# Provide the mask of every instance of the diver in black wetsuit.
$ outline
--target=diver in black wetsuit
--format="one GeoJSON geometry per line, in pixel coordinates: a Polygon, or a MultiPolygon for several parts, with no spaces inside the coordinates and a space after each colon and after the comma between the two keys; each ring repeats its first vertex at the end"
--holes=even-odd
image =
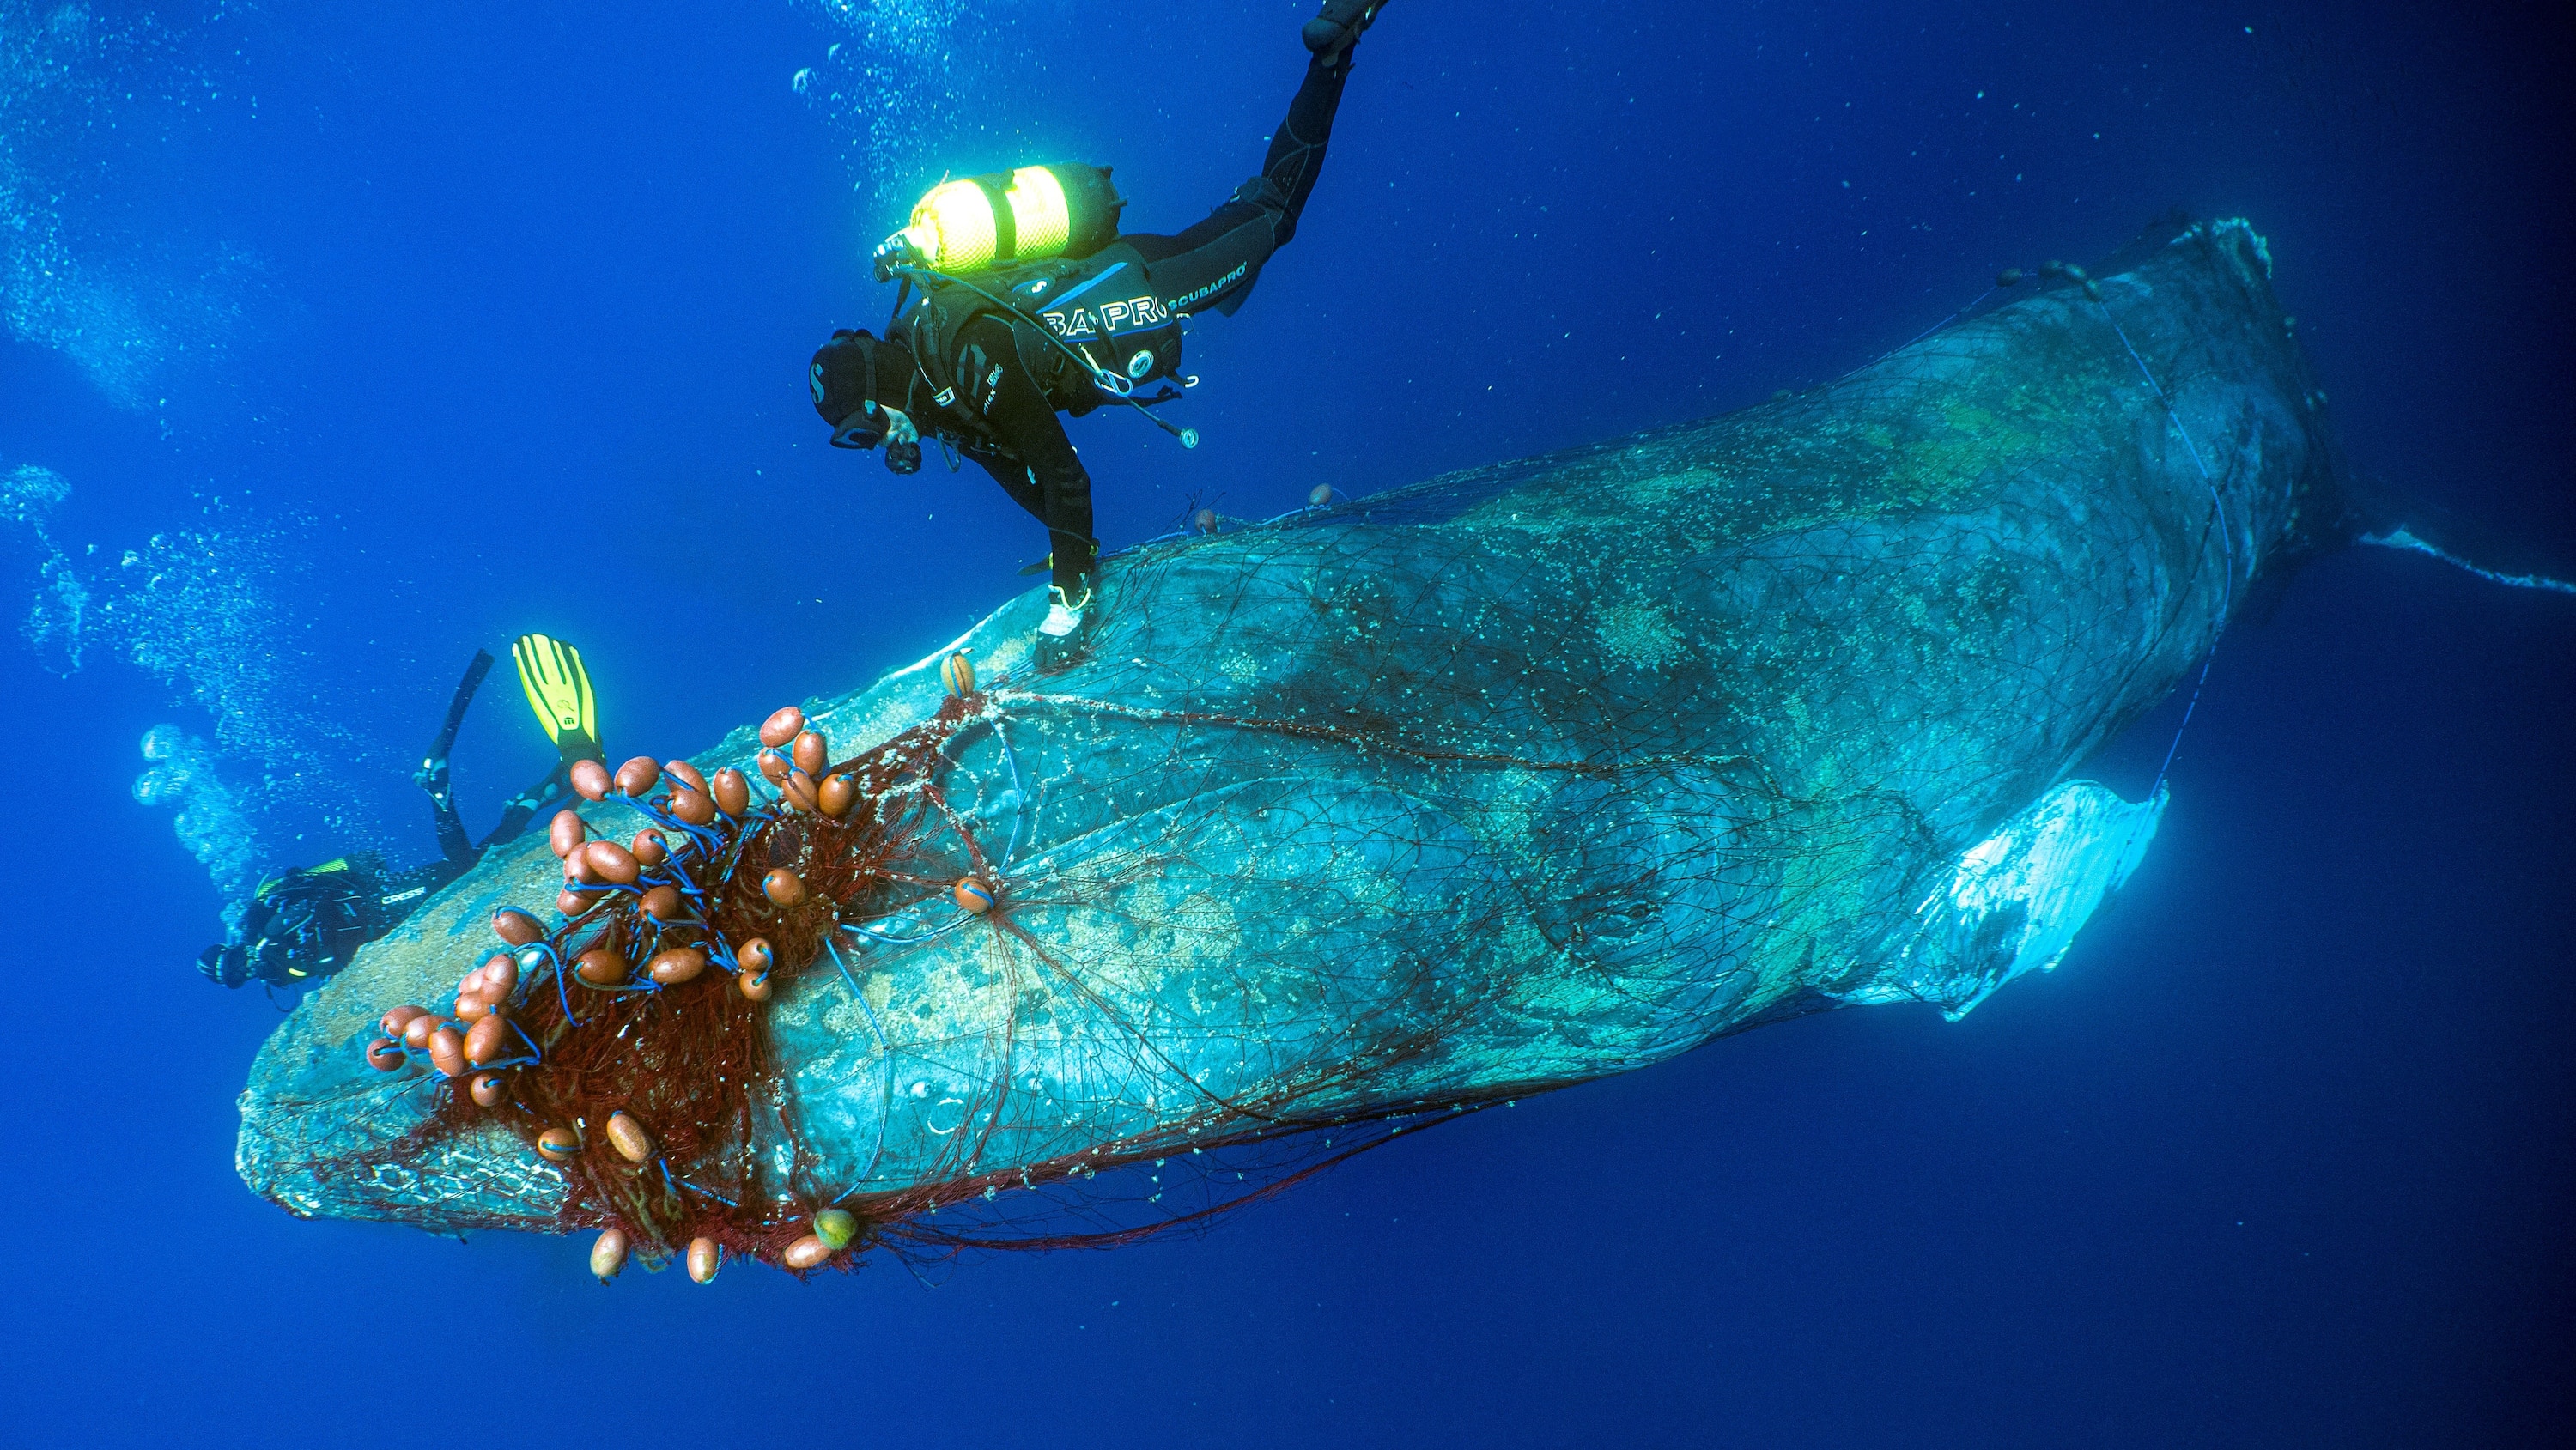
{"type": "MultiPolygon", "coordinates": [[[[1329,0],[1301,35],[1312,54],[1306,75],[1272,141],[1261,171],[1205,219],[1176,235],[1120,234],[1074,242],[1052,261],[1012,270],[1013,211],[1001,188],[1018,178],[976,178],[991,196],[977,267],[998,265],[1004,270],[959,276],[927,268],[909,228],[879,250],[879,279],[901,276],[907,285],[886,338],[841,329],[812,359],[808,377],[814,402],[840,448],[885,448],[888,469],[905,475],[920,468],[922,434],[943,439],[978,464],[1049,531],[1051,606],[1040,632],[1060,639],[1083,624],[1097,554],[1090,481],[1056,413],[1084,414],[1107,402],[1147,404],[1179,396],[1134,397],[1137,384],[1178,377],[1181,317],[1209,311],[1230,315],[1244,302],[1270,255],[1290,240],[1317,178],[1356,44],[1384,0],[1329,0]],[[904,309],[916,280],[924,291],[904,309]]],[[[1119,202],[1102,171],[1096,183],[1112,228],[1119,202]]]]}
{"type": "Polygon", "coordinates": [[[374,852],[355,852],[317,866],[292,868],[260,884],[225,944],[208,947],[197,964],[208,980],[236,989],[255,979],[273,987],[316,983],[342,970],[361,946],[388,933],[431,895],[472,868],[484,850],[518,837],[540,811],[569,797],[569,768],[581,759],[601,759],[594,697],[578,650],[533,633],[518,639],[513,650],[523,689],[559,753],[558,763],[547,776],[505,803],[499,824],[478,843],[471,840],[453,803],[447,758],[468,707],[494,659],[478,649],[414,780],[431,798],[441,858],[396,872],[374,852]]]}

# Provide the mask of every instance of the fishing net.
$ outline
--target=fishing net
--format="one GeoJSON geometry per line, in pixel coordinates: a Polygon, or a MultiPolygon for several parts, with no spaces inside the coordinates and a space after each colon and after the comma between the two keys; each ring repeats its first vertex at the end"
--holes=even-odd
{"type": "MultiPolygon", "coordinates": [[[[371,1082],[349,1069],[375,1010],[472,961],[485,914],[552,894],[557,867],[538,846],[486,864],[324,994],[348,1002],[272,1042],[245,1113],[244,1174],[292,1208],[432,1223],[607,1224],[655,1253],[704,1235],[733,1252],[780,1258],[827,1206],[853,1212],[868,1246],[935,1261],[978,1249],[1113,1244],[1206,1217],[1419,1125],[1655,1061],[1748,1026],[1855,1001],[1927,1000],[1955,1012],[2055,953],[2133,861],[2154,814],[2071,778],[2079,763],[2188,679],[2249,579],[2298,555],[2328,504],[2335,466],[2315,393],[2271,293],[2260,238],[2236,222],[2156,234],[2112,277],[2059,268],[1835,384],[1744,412],[1251,523],[1217,519],[1110,559],[1088,631],[1042,650],[1024,598],[933,659],[807,711],[814,729],[859,749],[830,770],[856,784],[846,816],[800,808],[769,790],[672,859],[705,904],[684,935],[724,962],[756,935],[777,954],[775,995],[754,1003],[728,970],[669,987],[584,992],[560,968],[593,937],[638,932],[630,889],[543,942],[509,1009],[528,1045],[505,1106],[484,1110],[433,1076],[371,1082]],[[529,1169],[536,1134],[569,1123],[584,1143],[561,1169],[529,1169]],[[613,1153],[599,1125],[622,1110],[653,1134],[644,1162],[613,1153]],[[762,881],[791,870],[809,894],[782,908],[762,881]]],[[[638,797],[587,808],[594,834],[672,827],[668,804],[638,797]]],[[[745,765],[754,746],[737,734],[700,763],[745,765]]]]}

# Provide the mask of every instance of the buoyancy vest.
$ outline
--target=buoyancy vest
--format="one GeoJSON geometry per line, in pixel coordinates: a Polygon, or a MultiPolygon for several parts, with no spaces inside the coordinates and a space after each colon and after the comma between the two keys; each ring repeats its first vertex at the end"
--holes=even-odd
{"type": "Polygon", "coordinates": [[[922,292],[892,330],[902,334],[931,389],[932,400],[945,411],[974,421],[969,395],[989,395],[993,379],[970,376],[976,369],[1000,365],[962,342],[962,333],[976,318],[991,314],[1011,324],[1019,360],[1058,410],[1078,415],[1153,381],[1177,377],[1181,353],[1180,317],[1162,302],[1143,257],[1127,243],[1115,242],[1083,258],[1054,258],[952,278],[926,273],[922,292]]]}

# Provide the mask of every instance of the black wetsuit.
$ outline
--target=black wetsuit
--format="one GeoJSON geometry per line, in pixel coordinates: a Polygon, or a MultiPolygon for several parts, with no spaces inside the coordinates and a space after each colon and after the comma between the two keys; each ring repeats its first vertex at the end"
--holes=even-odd
{"type": "MultiPolygon", "coordinates": [[[[1030,325],[987,312],[958,331],[953,347],[974,364],[959,369],[961,396],[945,408],[918,402],[912,414],[920,431],[949,437],[1049,531],[1053,584],[1070,599],[1084,592],[1096,552],[1090,479],[1056,414],[1060,408],[1078,417],[1110,399],[1086,378],[1050,378],[1033,374],[1028,359],[1048,357],[1049,343],[1013,336],[1030,325]]],[[[1350,66],[1347,51],[1335,66],[1313,61],[1270,145],[1262,170],[1206,218],[1176,235],[1122,234],[1117,240],[1134,248],[1150,269],[1156,294],[1174,314],[1232,313],[1244,302],[1270,256],[1290,240],[1317,178],[1350,66]]]]}

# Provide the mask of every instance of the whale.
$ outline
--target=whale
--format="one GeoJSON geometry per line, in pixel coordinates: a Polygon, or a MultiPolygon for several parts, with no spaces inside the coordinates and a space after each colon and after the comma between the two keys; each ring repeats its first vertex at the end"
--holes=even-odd
{"type": "MultiPolygon", "coordinates": [[[[1068,642],[1035,635],[1043,594],[1017,596],[930,657],[802,703],[803,720],[854,761],[883,839],[763,1004],[725,998],[731,1056],[713,1066],[664,1050],[633,1090],[699,1072],[729,1083],[723,1120],[652,1123],[659,1159],[554,1162],[531,1148],[534,1117],[477,1116],[448,1076],[418,1060],[388,1073],[366,1061],[386,1007],[441,1003],[491,950],[494,911],[525,907],[560,934],[564,867],[537,837],[497,848],[297,1006],[261,1047],[242,1096],[236,1167],[249,1187],[295,1215],[554,1232],[599,1225],[662,1253],[699,1234],[772,1258],[826,1205],[855,1215],[864,1248],[911,1252],[1116,1241],[1193,1221],[1459,1114],[1641,1068],[1748,1028],[1837,1007],[1924,1002],[1956,1018],[2022,974],[2055,967],[2152,846],[2167,779],[2130,799],[2083,773],[2110,741],[2197,684],[2232,617],[2305,560],[2364,536],[2326,402],[2276,293],[2267,243],[2245,220],[2173,220],[2093,269],[2053,264],[1845,377],[1724,415],[1149,542],[1103,561],[1092,619],[1068,642]]],[[[726,850],[813,853],[813,829],[755,784],[761,827],[726,850]]],[[[615,794],[578,805],[590,835],[621,841],[667,817],[615,794]]],[[[711,1014],[727,983],[710,972],[703,1007],[648,989],[616,1010],[711,1014]]],[[[761,748],[748,727],[687,758],[750,771],[761,748]]],[[[589,1013],[556,962],[517,989],[589,1013]]]]}

